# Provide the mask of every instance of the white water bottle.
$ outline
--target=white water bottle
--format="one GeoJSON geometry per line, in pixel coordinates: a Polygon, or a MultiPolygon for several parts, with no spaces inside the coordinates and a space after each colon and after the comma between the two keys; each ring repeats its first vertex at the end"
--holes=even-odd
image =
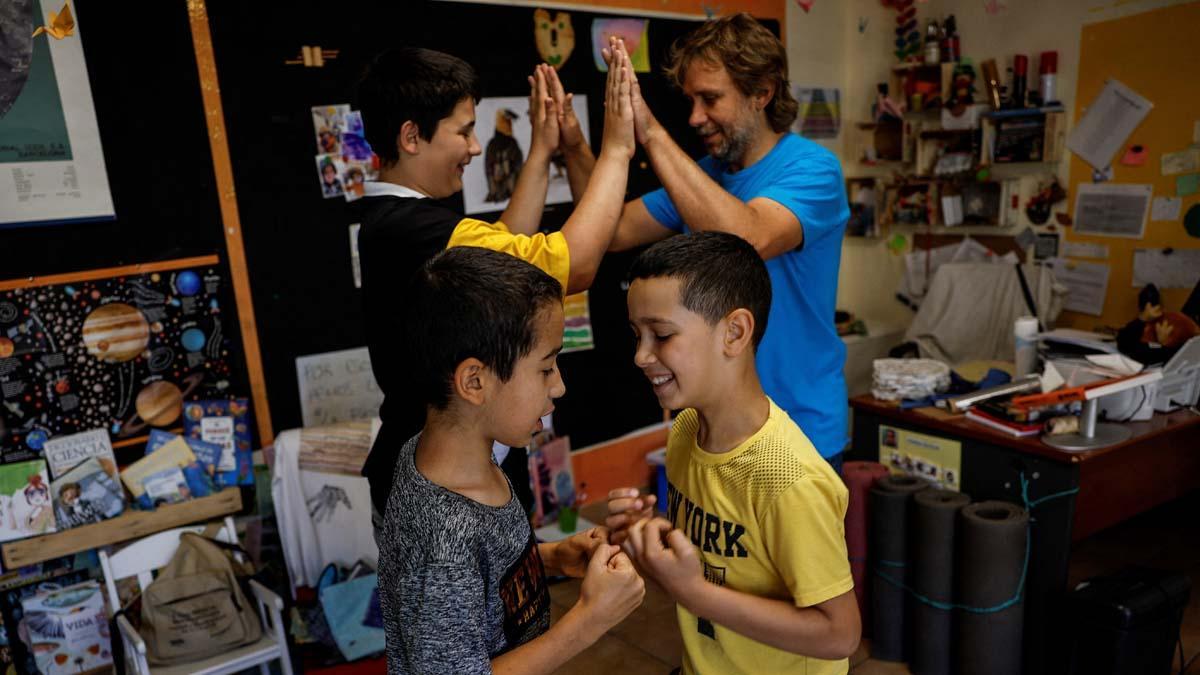
{"type": "Polygon", "coordinates": [[[1037,361],[1036,338],[1038,331],[1038,321],[1036,317],[1030,316],[1022,316],[1017,318],[1014,324],[1015,368],[1015,374],[1016,378],[1035,372],[1037,361]]]}

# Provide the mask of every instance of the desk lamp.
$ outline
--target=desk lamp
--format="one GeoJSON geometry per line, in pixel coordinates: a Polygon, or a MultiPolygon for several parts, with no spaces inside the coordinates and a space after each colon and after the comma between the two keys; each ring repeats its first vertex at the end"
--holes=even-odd
{"type": "Polygon", "coordinates": [[[1162,379],[1162,371],[1157,369],[1143,373],[1147,376],[1115,381],[1109,384],[1085,390],[1079,428],[1079,432],[1061,435],[1043,435],[1042,440],[1045,444],[1067,451],[1082,451],[1102,448],[1121,443],[1132,437],[1132,430],[1125,425],[1097,422],[1100,398],[1132,388],[1146,385],[1162,379]]]}

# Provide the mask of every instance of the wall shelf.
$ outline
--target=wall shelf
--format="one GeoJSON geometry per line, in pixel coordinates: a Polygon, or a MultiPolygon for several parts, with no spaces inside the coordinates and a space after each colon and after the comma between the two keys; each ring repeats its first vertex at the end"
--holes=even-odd
{"type": "Polygon", "coordinates": [[[241,490],[235,486],[209,496],[193,499],[181,503],[161,506],[154,511],[138,511],[129,509],[117,517],[97,523],[1,544],[4,569],[9,570],[63,556],[143,537],[168,529],[209,520],[240,511],[242,507],[241,490]]]}

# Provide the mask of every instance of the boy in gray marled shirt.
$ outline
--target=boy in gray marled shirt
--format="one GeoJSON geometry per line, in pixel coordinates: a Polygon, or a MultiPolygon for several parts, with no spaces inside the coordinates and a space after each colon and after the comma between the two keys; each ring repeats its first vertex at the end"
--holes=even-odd
{"type": "Polygon", "coordinates": [[[412,350],[412,385],[426,397],[428,415],[423,430],[401,449],[379,538],[380,550],[379,587],[384,617],[388,674],[549,673],[591,644],[640,605],[645,586],[625,554],[606,543],[607,531],[599,527],[554,544],[538,544],[505,475],[492,460],[492,441],[523,447],[565,389],[555,361],[562,345],[563,319],[560,283],[536,267],[513,256],[481,248],[459,247],[437,254],[416,273],[408,292],[412,313],[398,347],[412,350]],[[584,578],[578,603],[552,627],[545,571],[584,578]]]}

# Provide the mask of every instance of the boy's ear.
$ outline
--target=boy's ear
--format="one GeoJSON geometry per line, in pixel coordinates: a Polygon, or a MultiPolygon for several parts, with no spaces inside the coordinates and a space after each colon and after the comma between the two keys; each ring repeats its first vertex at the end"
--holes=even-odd
{"type": "Polygon", "coordinates": [[[473,357],[464,360],[455,369],[452,382],[454,394],[468,403],[478,406],[485,402],[490,377],[491,373],[479,359],[473,357]]]}
{"type": "Polygon", "coordinates": [[[738,308],[729,313],[725,318],[724,354],[729,357],[737,357],[752,346],[755,323],[753,315],[748,309],[738,308]]]}
{"type": "Polygon", "coordinates": [[[400,154],[419,154],[419,129],[416,123],[411,120],[407,120],[403,124],[398,135],[396,143],[400,154]]]}

